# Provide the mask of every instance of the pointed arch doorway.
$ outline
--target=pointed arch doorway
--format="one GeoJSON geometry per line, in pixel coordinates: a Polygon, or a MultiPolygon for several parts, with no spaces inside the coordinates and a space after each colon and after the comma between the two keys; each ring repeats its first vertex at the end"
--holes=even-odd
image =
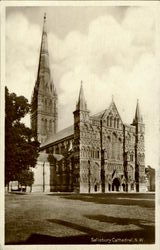
{"type": "Polygon", "coordinates": [[[112,191],[119,191],[120,187],[120,182],[118,178],[114,178],[112,184],[112,191]]]}

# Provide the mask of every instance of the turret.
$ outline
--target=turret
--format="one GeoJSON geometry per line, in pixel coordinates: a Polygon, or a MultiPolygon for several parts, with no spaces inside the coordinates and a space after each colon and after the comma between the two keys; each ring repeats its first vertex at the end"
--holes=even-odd
{"type": "Polygon", "coordinates": [[[135,117],[133,121],[133,124],[142,123],[143,123],[143,119],[140,112],[139,101],[137,98],[137,104],[136,108],[135,117]]]}
{"type": "Polygon", "coordinates": [[[82,121],[87,121],[89,117],[89,112],[87,108],[87,104],[85,99],[83,87],[83,83],[81,80],[81,84],[80,88],[78,101],[76,105],[76,110],[72,113],[74,113],[74,123],[76,123],[82,121]]]}
{"type": "Polygon", "coordinates": [[[82,142],[82,135],[84,128],[84,127],[89,121],[89,112],[87,108],[87,105],[84,94],[83,85],[82,81],[81,80],[81,85],[79,93],[78,101],[76,105],[76,110],[73,112],[74,116],[74,140],[73,149],[75,153],[74,158],[75,165],[77,166],[74,173],[75,179],[78,179],[79,181],[73,184],[74,186],[74,191],[80,191],[80,177],[81,169],[80,171],[81,165],[81,157],[80,150],[82,142]]]}
{"type": "Polygon", "coordinates": [[[135,173],[136,187],[136,191],[138,192],[145,191],[145,182],[144,178],[145,174],[145,150],[144,139],[145,127],[140,111],[139,102],[137,99],[137,103],[135,115],[132,126],[133,124],[135,127],[135,173]]]}
{"type": "Polygon", "coordinates": [[[81,85],[79,95],[78,101],[76,106],[76,110],[86,111],[87,109],[87,105],[85,100],[83,87],[83,83],[81,80],[81,85]]]}

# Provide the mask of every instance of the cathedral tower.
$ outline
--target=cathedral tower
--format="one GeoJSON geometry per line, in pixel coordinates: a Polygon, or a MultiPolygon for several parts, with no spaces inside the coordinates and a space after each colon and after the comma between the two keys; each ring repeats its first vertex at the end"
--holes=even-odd
{"type": "Polygon", "coordinates": [[[137,99],[137,104],[136,108],[135,117],[133,121],[133,125],[135,126],[135,175],[136,187],[136,191],[139,192],[145,191],[145,182],[144,178],[145,174],[145,158],[144,139],[145,127],[140,111],[139,102],[137,99]]]}
{"type": "Polygon", "coordinates": [[[49,62],[48,44],[47,39],[46,16],[45,14],[44,16],[43,29],[42,34],[41,45],[40,49],[39,62],[37,77],[35,85],[33,92],[32,99],[31,122],[31,126],[35,133],[40,143],[44,142],[50,135],[56,133],[57,131],[58,116],[57,109],[57,97],[56,90],[54,86],[51,74],[49,62]]]}
{"type": "Polygon", "coordinates": [[[88,160],[84,160],[82,154],[82,150],[84,141],[85,133],[84,135],[84,130],[89,122],[89,112],[87,108],[87,105],[84,94],[82,80],[81,82],[81,86],[80,88],[78,101],[76,105],[76,110],[73,112],[74,116],[74,147],[75,157],[74,159],[75,163],[75,167],[74,174],[75,180],[77,180],[74,184],[74,190],[78,192],[88,192],[87,182],[88,184],[87,177],[87,172],[84,174],[86,178],[82,178],[82,173],[84,173],[83,169],[85,169],[85,171],[87,171],[88,165],[88,160]],[[85,179],[87,180],[82,180],[85,179]]]}

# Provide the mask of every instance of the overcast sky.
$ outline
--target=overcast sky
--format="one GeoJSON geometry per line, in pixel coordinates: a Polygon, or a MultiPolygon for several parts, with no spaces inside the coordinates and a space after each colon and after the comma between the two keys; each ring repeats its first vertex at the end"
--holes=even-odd
{"type": "MultiPolygon", "coordinates": [[[[156,54],[155,46],[156,40],[155,9],[150,7],[44,7],[8,7],[6,13],[6,82],[10,92],[14,92],[19,95],[24,95],[30,101],[37,73],[41,36],[44,12],[47,12],[48,39],[50,63],[54,83],[57,89],[59,101],[59,130],[73,123],[73,114],[78,96],[81,79],[84,83],[84,92],[86,97],[88,108],[92,114],[102,110],[108,107],[113,96],[119,112],[124,123],[132,123],[135,112],[137,97],[139,100],[140,106],[144,121],[146,125],[146,142],[145,146],[146,150],[146,164],[155,167],[158,161],[159,151],[158,133],[159,113],[159,97],[160,93],[159,84],[157,77],[156,54]]],[[[29,119],[25,120],[29,125],[29,119]]]]}

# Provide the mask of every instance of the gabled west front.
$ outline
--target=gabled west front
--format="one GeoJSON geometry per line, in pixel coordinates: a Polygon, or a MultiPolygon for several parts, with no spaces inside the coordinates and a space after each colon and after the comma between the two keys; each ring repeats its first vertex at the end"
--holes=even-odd
{"type": "Polygon", "coordinates": [[[47,41],[46,20],[46,16],[44,16],[44,20],[41,45],[38,70],[37,78],[34,89],[32,99],[32,104],[31,125],[36,133],[38,139],[41,143],[40,154],[38,159],[36,168],[34,170],[35,178],[35,182],[33,186],[33,191],[70,192],[90,193],[101,192],[109,192],[113,191],[136,192],[146,191],[145,172],[145,161],[144,140],[145,126],[141,115],[138,100],[133,121],[131,125],[127,125],[123,123],[113,98],[110,106],[97,114],[91,115],[88,109],[83,88],[83,83],[81,83],[78,100],[73,113],[74,119],[74,125],[57,132],[58,122],[58,98],[51,74],[49,63],[49,57],[47,41]]]}

